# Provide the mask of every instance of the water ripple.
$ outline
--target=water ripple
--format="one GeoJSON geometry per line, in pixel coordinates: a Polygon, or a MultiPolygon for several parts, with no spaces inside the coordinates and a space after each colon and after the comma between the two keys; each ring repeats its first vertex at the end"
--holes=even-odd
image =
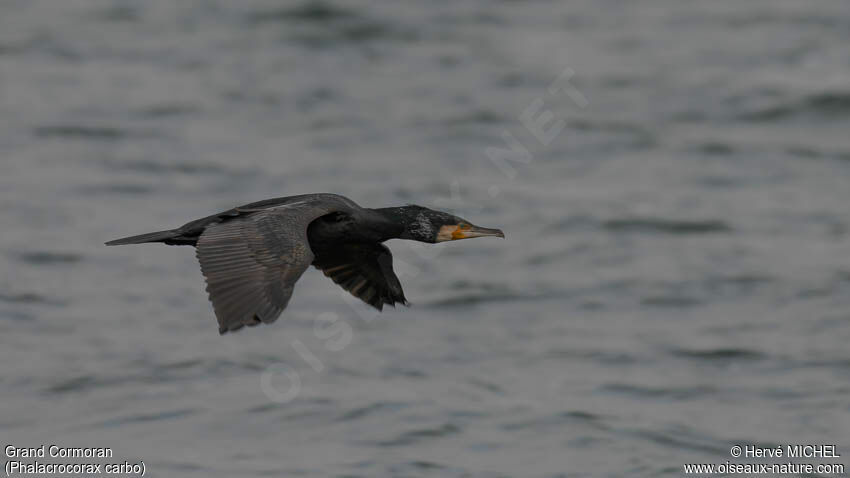
{"type": "Polygon", "coordinates": [[[78,263],[83,260],[83,256],[79,254],[67,252],[41,251],[33,251],[19,254],[19,259],[24,262],[34,265],[45,265],[68,264],[78,263]]]}
{"type": "Polygon", "coordinates": [[[325,23],[348,19],[357,18],[357,14],[352,10],[321,1],[308,1],[292,7],[287,7],[262,11],[257,11],[249,13],[245,18],[252,23],[258,24],[283,21],[288,22],[292,21],[303,22],[325,23]]]}
{"type": "Polygon", "coordinates": [[[42,304],[56,306],[66,305],[67,301],[46,297],[40,294],[31,292],[17,293],[4,293],[0,292],[0,302],[4,302],[12,304],[29,305],[42,304]]]}
{"type": "Polygon", "coordinates": [[[581,410],[571,410],[517,421],[511,421],[500,425],[500,428],[506,431],[533,430],[539,431],[571,425],[575,426],[580,424],[601,430],[608,429],[607,418],[597,414],[581,410]]]}
{"type": "Polygon", "coordinates": [[[337,418],[338,421],[348,421],[357,420],[371,415],[389,411],[395,411],[400,410],[410,405],[402,402],[378,402],[369,405],[348,410],[337,418]]]}
{"type": "Polygon", "coordinates": [[[765,108],[742,114],[741,119],[750,121],[763,122],[776,121],[803,115],[809,115],[831,119],[836,119],[842,117],[850,117],[850,92],[844,91],[823,91],[801,98],[797,98],[765,108]]]}
{"type": "Polygon", "coordinates": [[[453,423],[447,423],[438,427],[424,428],[408,431],[403,433],[396,438],[378,443],[379,446],[387,447],[406,446],[417,444],[426,441],[447,437],[461,433],[461,428],[453,423]]]}
{"type": "Polygon", "coordinates": [[[88,126],[68,124],[69,125],[63,125],[41,126],[34,129],[34,133],[37,137],[50,139],[51,138],[85,139],[96,140],[118,140],[126,138],[131,135],[130,131],[121,128],[102,126],[88,126]]]}
{"type": "Polygon", "coordinates": [[[765,355],[761,352],[749,349],[737,348],[696,349],[687,349],[680,348],[671,350],[671,354],[677,357],[703,361],[751,361],[764,359],[765,355]]]}
{"type": "Polygon", "coordinates": [[[648,399],[659,399],[664,398],[678,401],[696,399],[701,399],[717,393],[717,389],[712,386],[705,385],[682,387],[651,387],[644,385],[620,383],[612,383],[601,386],[600,390],[604,392],[626,395],[639,398],[648,399]]]}
{"type": "Polygon", "coordinates": [[[608,220],[603,222],[602,227],[610,231],[619,232],[658,233],[662,234],[683,235],[728,233],[733,231],[732,227],[724,221],[720,220],[678,220],[659,218],[650,218],[629,218],[608,220]]]}
{"type": "Polygon", "coordinates": [[[195,414],[200,410],[193,408],[180,408],[182,409],[167,410],[154,413],[126,415],[106,420],[92,424],[91,427],[96,428],[103,428],[116,427],[136,423],[153,422],[158,421],[171,420],[188,417],[195,414]]]}

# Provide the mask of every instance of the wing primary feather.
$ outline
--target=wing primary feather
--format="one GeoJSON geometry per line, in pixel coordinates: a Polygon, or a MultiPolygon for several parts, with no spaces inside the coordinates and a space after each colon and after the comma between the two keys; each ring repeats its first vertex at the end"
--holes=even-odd
{"type": "Polygon", "coordinates": [[[392,268],[392,255],[388,248],[382,244],[377,243],[365,244],[346,244],[336,247],[317,251],[313,265],[319,269],[334,282],[367,304],[381,311],[385,304],[393,305],[398,302],[407,303],[400,283],[392,268]]]}

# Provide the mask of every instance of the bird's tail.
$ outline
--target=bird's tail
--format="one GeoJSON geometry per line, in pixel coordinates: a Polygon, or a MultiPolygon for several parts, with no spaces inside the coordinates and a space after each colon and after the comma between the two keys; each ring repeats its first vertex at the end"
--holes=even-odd
{"type": "Polygon", "coordinates": [[[179,235],[176,230],[168,230],[166,231],[161,231],[144,234],[113,240],[105,243],[108,246],[135,244],[159,242],[164,242],[167,240],[172,239],[179,235]]]}

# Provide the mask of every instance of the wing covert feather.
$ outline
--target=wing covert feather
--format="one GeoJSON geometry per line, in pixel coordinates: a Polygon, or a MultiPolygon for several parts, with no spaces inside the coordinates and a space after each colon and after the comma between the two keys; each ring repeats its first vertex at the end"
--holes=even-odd
{"type": "Polygon", "coordinates": [[[295,283],[314,259],[307,237],[307,227],[314,219],[339,209],[339,205],[312,200],[259,210],[209,225],[199,237],[196,254],[207,283],[207,290],[218,320],[220,334],[259,324],[274,322],[288,304],[295,283]]]}

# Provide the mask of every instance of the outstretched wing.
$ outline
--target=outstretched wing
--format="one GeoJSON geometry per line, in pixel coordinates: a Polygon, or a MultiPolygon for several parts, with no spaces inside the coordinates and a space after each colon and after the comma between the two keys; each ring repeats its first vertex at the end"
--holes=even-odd
{"type": "Polygon", "coordinates": [[[389,249],[381,243],[366,243],[362,244],[346,244],[332,250],[318,252],[312,264],[350,293],[381,311],[384,304],[394,305],[398,303],[407,304],[401,285],[392,268],[392,255],[389,249]]]}
{"type": "Polygon", "coordinates": [[[253,211],[239,211],[247,213],[223,222],[209,225],[198,238],[196,254],[207,283],[207,290],[217,317],[221,334],[248,326],[274,322],[288,303],[295,283],[314,259],[307,237],[307,227],[314,219],[339,209],[339,205],[320,201],[306,201],[253,211]]]}

